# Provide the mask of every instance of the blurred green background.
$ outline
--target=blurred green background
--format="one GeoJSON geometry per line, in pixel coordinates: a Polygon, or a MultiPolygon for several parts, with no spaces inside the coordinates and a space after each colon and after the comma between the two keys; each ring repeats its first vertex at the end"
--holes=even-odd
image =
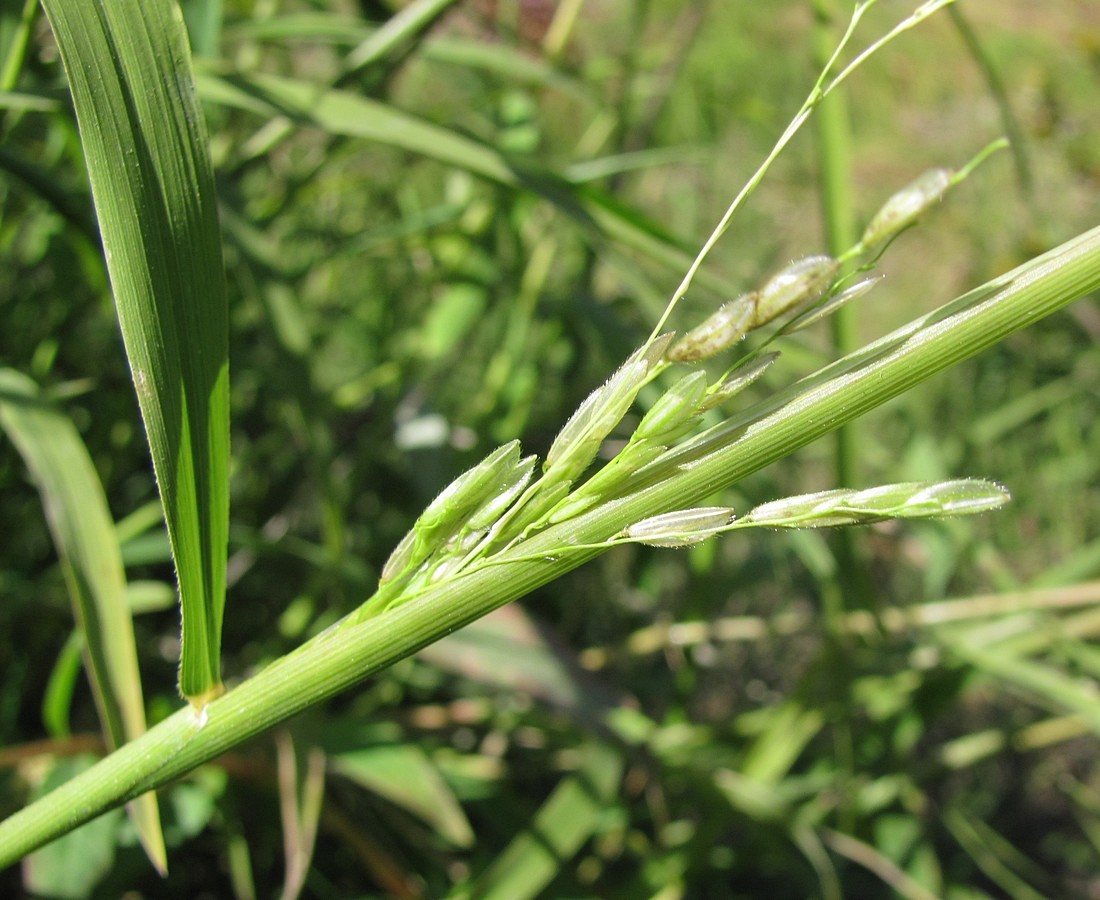
{"type": "MultiPolygon", "coordinates": [[[[1100,629],[1100,435],[1097,424],[1100,309],[1092,297],[892,403],[854,426],[855,485],[972,475],[1001,481],[1016,497],[1010,509],[974,520],[882,526],[853,532],[846,549],[817,533],[750,533],[679,553],[624,547],[288,726],[299,755],[319,746],[327,755],[326,805],[304,896],[441,896],[466,884],[477,896],[864,897],[1100,896],[1100,706],[1095,635],[1100,629]],[[827,632],[821,610],[842,612],[827,632]]],[[[439,489],[498,444],[516,437],[541,454],[571,411],[648,333],[695,251],[796,111],[817,73],[815,14],[845,24],[845,3],[612,0],[441,3],[431,26],[355,68],[347,60],[402,3],[184,0],[217,171],[231,307],[232,509],[224,672],[232,685],[369,597],[388,552],[439,489]]],[[[966,0],[918,27],[866,64],[846,86],[854,222],[861,227],[892,192],[931,165],[959,166],[1005,130],[1003,90],[1020,143],[993,158],[883,257],[884,282],[853,313],[859,342],[868,341],[1095,224],[1100,188],[1100,7],[1085,0],[966,0]]],[[[36,16],[28,55],[0,93],[0,363],[31,375],[61,398],[91,451],[123,536],[147,697],[154,721],[177,707],[178,614],[154,481],[119,336],[64,78],[43,16],[36,16]]],[[[4,806],[97,746],[94,707],[67,643],[74,624],[39,500],[16,451],[4,440],[0,454],[0,731],[4,806]]],[[[54,896],[271,896],[284,881],[276,744],[265,737],[164,792],[172,875],[158,882],[119,817],[85,833],[87,876],[70,889],[52,884],[48,856],[28,866],[29,883],[54,896]]],[[[791,258],[823,251],[819,142],[810,123],[733,226],[671,325],[684,329],[791,258]]],[[[836,485],[835,444],[823,441],[715,500],[737,507],[836,485]]],[[[751,392],[755,399],[832,358],[825,327],[785,341],[783,359],[751,392]]],[[[883,0],[866,19],[856,47],[883,33],[917,4],[883,0]]],[[[0,11],[0,54],[10,60],[20,10],[0,11]]],[[[6,872],[1,884],[14,897],[20,873],[6,872]]]]}

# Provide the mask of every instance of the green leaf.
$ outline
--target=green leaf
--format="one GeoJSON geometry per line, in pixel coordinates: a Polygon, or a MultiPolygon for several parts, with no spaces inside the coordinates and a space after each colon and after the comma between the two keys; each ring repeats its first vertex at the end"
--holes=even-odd
{"type": "Polygon", "coordinates": [[[55,738],[63,739],[71,736],[70,717],[73,693],[80,673],[83,643],[81,630],[74,629],[54,662],[42,701],[42,720],[49,734],[55,738]]]}
{"type": "Polygon", "coordinates": [[[789,772],[806,746],[824,727],[825,719],[819,710],[803,708],[797,701],[792,700],[771,710],[766,729],[746,752],[745,759],[740,768],[740,774],[747,779],[766,784],[776,784],[789,772]]]}
{"type": "Polygon", "coordinates": [[[528,829],[519,834],[475,882],[469,892],[459,892],[457,896],[470,896],[485,899],[517,900],[538,896],[595,831],[618,790],[623,762],[618,751],[604,744],[593,742],[579,749],[581,762],[577,772],[563,779],[537,813],[528,829]]]}
{"type": "MultiPolygon", "coordinates": [[[[83,635],[90,680],[107,743],[112,749],[142,735],[146,727],[137,654],[119,545],[103,488],[82,440],[67,415],[42,398],[32,380],[13,370],[0,368],[0,423],[22,456],[41,495],[45,512],[73,604],[75,620],[83,635]]],[[[161,872],[167,867],[155,794],[149,794],[135,800],[130,811],[152,862],[161,872]]],[[[48,716],[56,730],[66,718],[57,709],[58,698],[52,690],[48,716]]]]}
{"type": "Polygon", "coordinates": [[[196,54],[202,56],[213,56],[217,52],[224,16],[224,0],[181,0],[181,6],[191,43],[196,54]]]}
{"type": "Polygon", "coordinates": [[[471,680],[494,690],[519,692],[568,715],[589,728],[603,728],[609,715],[621,712],[630,700],[610,687],[607,682],[578,666],[573,651],[556,639],[554,632],[520,604],[511,604],[497,610],[422,650],[418,657],[464,680],[471,680]]]}
{"type": "Polygon", "coordinates": [[[433,827],[436,833],[456,847],[471,847],[474,841],[473,831],[454,794],[423,750],[411,743],[372,746],[331,756],[330,763],[333,770],[412,813],[433,827]]]}
{"type": "Polygon", "coordinates": [[[14,87],[27,56],[27,49],[32,32],[38,4],[33,0],[24,0],[21,11],[17,14],[14,3],[10,4],[0,13],[0,57],[4,58],[0,70],[0,91],[5,92],[9,91],[14,87]]]}
{"type": "MultiPolygon", "coordinates": [[[[24,872],[24,887],[35,896],[72,899],[90,897],[98,882],[108,873],[114,861],[120,818],[116,811],[73,831],[56,842],[33,853],[26,860],[24,872]]],[[[85,756],[58,760],[40,788],[43,793],[64,782],[94,764],[94,757],[85,756]]]]}
{"type": "Polygon", "coordinates": [[[166,0],[120,0],[107,4],[86,0],[43,0],[70,83],[119,318],[163,502],[180,589],[183,622],[180,690],[197,707],[221,692],[219,650],[224,603],[228,510],[228,354],[226,296],[213,182],[205,128],[192,81],[185,33],[178,9],[166,0]]]}
{"type": "Polygon", "coordinates": [[[1082,723],[1095,734],[1100,735],[1100,700],[1094,684],[1044,662],[1038,662],[1002,646],[980,646],[965,637],[954,637],[940,631],[938,638],[951,653],[985,674],[1018,688],[1045,706],[1060,711],[1067,711],[1077,715],[1082,723]]]}
{"type": "MultiPolygon", "coordinates": [[[[669,268],[680,270],[691,261],[683,246],[650,221],[616,203],[611,197],[589,186],[575,186],[555,174],[524,161],[522,165],[506,157],[498,149],[375,100],[337,89],[321,90],[315,84],[274,75],[220,72],[208,65],[197,66],[196,84],[204,100],[251,111],[267,119],[280,115],[298,123],[317,127],[329,134],[364,139],[395,147],[472,173],[511,188],[528,190],[550,201],[586,231],[594,230],[638,251],[669,268]]],[[[703,272],[700,282],[728,293],[733,287],[723,279],[703,272]]]]}

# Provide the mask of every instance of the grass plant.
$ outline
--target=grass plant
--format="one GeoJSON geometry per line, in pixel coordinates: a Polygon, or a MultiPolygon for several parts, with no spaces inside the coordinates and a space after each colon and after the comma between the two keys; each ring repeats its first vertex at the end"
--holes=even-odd
{"type": "MultiPolygon", "coordinates": [[[[545,23],[523,6],[488,19],[461,3],[415,0],[372,28],[351,10],[263,9],[201,2],[42,0],[69,93],[34,3],[0,14],[3,250],[9,261],[0,422],[19,455],[0,458],[9,535],[2,556],[9,628],[28,640],[5,651],[0,705],[10,816],[0,824],[0,864],[24,861],[19,888],[54,897],[141,890],[150,869],[174,868],[157,891],[334,896],[753,895],[1039,896],[1095,890],[1100,772],[1088,759],[1100,732],[1095,692],[1098,573],[1091,306],[1066,307],[1100,288],[1100,228],[1072,208],[1053,218],[1030,193],[1031,230],[930,244],[955,214],[991,222],[1002,139],[971,126],[958,146],[913,166],[905,147],[861,215],[860,159],[896,111],[874,98],[911,39],[950,32],[1017,145],[1025,141],[979,1],[948,17],[949,1],[856,4],[842,29],[836,3],[790,1],[767,11],[560,3],[545,23]],[[752,71],[744,34],[780,33],[815,14],[819,75],[771,48],[776,80],[809,85],[804,101],[710,80],[718,32],[752,71]],[[743,115],[760,165],[712,183],[721,155],[691,181],[698,150],[743,115]],[[789,235],[765,224],[772,181],[797,209],[814,205],[803,168],[820,172],[825,234],[793,216],[789,235]],[[74,659],[82,645],[108,752],[92,763],[79,736],[92,728],[74,659]],[[625,15],[633,51],[620,58],[585,35],[586,17],[625,15]],[[921,384],[968,360],[967,386],[931,396],[921,384]],[[930,256],[963,267],[947,289],[928,274],[930,256]],[[870,525],[852,538],[829,545],[818,529],[870,525]],[[1025,841],[1041,810],[1058,841],[1025,841]],[[90,864],[74,876],[57,862],[80,846],[90,864]],[[811,117],[820,116],[817,151],[799,158],[811,117]],[[680,52],[663,70],[645,58],[650,47],[680,52]],[[814,442],[837,431],[846,436],[823,458],[814,442]],[[901,308],[909,270],[920,302],[901,308]],[[103,814],[129,802],[131,824],[103,814]]],[[[1019,145],[1011,155],[1025,190],[1041,183],[1019,145]]],[[[1073,146],[1066,163],[1096,173],[1087,145],[1073,146]]]]}

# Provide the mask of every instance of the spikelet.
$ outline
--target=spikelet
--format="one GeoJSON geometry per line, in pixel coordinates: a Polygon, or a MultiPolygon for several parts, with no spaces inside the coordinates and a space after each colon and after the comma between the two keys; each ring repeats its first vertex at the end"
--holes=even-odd
{"type": "Polygon", "coordinates": [[[652,369],[661,359],[673,337],[669,332],[660,336],[634,352],[605,384],[591,393],[559,432],[547,454],[543,469],[548,475],[553,472],[557,480],[570,481],[581,475],[595,457],[603,441],[618,424],[629,409],[652,369]]]}
{"type": "Polygon", "coordinates": [[[667,357],[672,362],[690,362],[708,359],[732,346],[749,330],[755,307],[756,293],[750,293],[725,304],[698,326],[687,332],[668,352],[667,357]]]}
{"type": "Polygon", "coordinates": [[[763,326],[788,313],[807,308],[822,297],[831,285],[842,265],[839,261],[827,255],[817,255],[798,260],[772,276],[759,291],[750,328],[755,329],[763,326]]]}
{"type": "Polygon", "coordinates": [[[706,392],[708,379],[705,372],[697,371],[684,377],[664,393],[641,420],[631,439],[665,443],[679,437],[694,425],[706,392]]]}
{"type": "Polygon", "coordinates": [[[471,515],[498,496],[502,484],[513,485],[519,470],[521,480],[526,480],[522,473],[525,468],[529,470],[534,461],[520,460],[519,440],[515,440],[498,448],[479,463],[458,477],[440,493],[424,511],[392,553],[383,567],[380,583],[385,583],[408,569],[418,566],[456,534],[471,515]]]}
{"type": "Polygon", "coordinates": [[[951,169],[935,168],[925,172],[890,197],[871,220],[860,241],[860,248],[865,251],[891,239],[914,222],[933,205],[940,200],[954,182],[955,176],[951,169]]]}
{"type": "Polygon", "coordinates": [[[719,381],[709,387],[700,407],[700,412],[704,412],[717,406],[744,390],[758,379],[780,356],[779,351],[771,351],[743,365],[737,366],[719,381]]]}
{"type": "Polygon", "coordinates": [[[679,510],[650,517],[633,524],[622,531],[620,537],[654,547],[677,548],[693,546],[719,533],[731,524],[735,519],[734,509],[727,507],[700,507],[679,510]]]}
{"type": "Polygon", "coordinates": [[[865,294],[882,281],[885,276],[880,275],[861,280],[850,286],[816,307],[812,308],[785,327],[784,332],[788,334],[799,331],[833,314],[843,306],[865,294]]]}
{"type": "Polygon", "coordinates": [[[885,485],[863,490],[835,489],[780,499],[755,507],[741,521],[749,524],[781,528],[810,528],[872,523],[890,518],[924,518],[979,513],[999,508],[1011,499],[1009,492],[996,483],[975,479],[962,479],[940,482],[910,482],[885,485]]]}

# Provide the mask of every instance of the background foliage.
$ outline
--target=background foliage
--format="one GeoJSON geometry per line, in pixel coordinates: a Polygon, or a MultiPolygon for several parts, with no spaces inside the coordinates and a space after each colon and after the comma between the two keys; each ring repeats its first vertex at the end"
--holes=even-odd
{"type": "MultiPolygon", "coordinates": [[[[298,797],[311,749],[323,750],[329,778],[305,894],[435,896],[457,888],[515,898],[526,893],[724,896],[888,895],[1011,896],[1099,895],[1100,799],[1094,678],[1100,544],[1096,435],[1097,307],[1087,300],[868,417],[855,430],[859,484],[972,474],[1003,481],[1017,498],[1010,511],[977,520],[871,528],[855,536],[856,565],[839,570],[831,541],[813,533],[737,536],[681,554],[625,547],[427,652],[171,788],[163,799],[172,877],[159,883],[119,817],[84,830],[89,873],[67,889],[49,881],[59,866],[40,856],[22,874],[47,894],[148,894],[265,896],[299,876],[282,859],[309,859],[298,797]]],[[[439,489],[498,443],[516,437],[541,454],[571,410],[647,333],[692,251],[766,152],[814,78],[811,3],[587,2],[570,29],[567,4],[469,2],[359,69],[347,57],[393,11],[386,3],[225,3],[185,2],[212,139],[230,292],[232,424],[231,543],[223,670],[230,684],[350,611],[372,590],[388,552],[439,489]],[[308,98],[331,84],[379,105],[336,111],[291,105],[261,73],[308,98]],[[418,146],[418,122],[475,140],[456,156],[435,132],[418,146]]],[[[49,32],[40,16],[0,123],[0,359],[60,396],[91,453],[122,535],[151,720],[177,707],[178,614],[152,474],[95,232],[79,144],[49,32]]],[[[962,10],[1003,82],[1024,139],[1022,169],[1002,153],[964,184],[924,226],[903,236],[882,261],[889,280],[858,306],[857,333],[865,341],[1094,224],[1100,180],[1095,92],[1100,73],[1100,15],[1086,4],[966,1],[962,10]]],[[[98,750],[91,697],[64,647],[73,627],[63,578],[40,505],[17,452],[0,443],[0,615],[10,640],[0,645],[0,726],[8,807],[98,750]]],[[[908,35],[849,82],[856,214],[862,223],[895,188],[931,165],[959,165],[1004,129],[986,77],[944,14],[908,35]]],[[[681,313],[685,325],[789,259],[822,249],[816,148],[807,129],[733,228],[681,313]]],[[[736,507],[835,484],[832,445],[822,442],[715,499],[736,507]]],[[[768,391],[830,357],[827,336],[811,331],[753,391],[768,391]]],[[[0,47],[10,59],[17,10],[0,20],[0,47]]],[[[876,9],[868,34],[890,27],[899,5],[876,9]]]]}

